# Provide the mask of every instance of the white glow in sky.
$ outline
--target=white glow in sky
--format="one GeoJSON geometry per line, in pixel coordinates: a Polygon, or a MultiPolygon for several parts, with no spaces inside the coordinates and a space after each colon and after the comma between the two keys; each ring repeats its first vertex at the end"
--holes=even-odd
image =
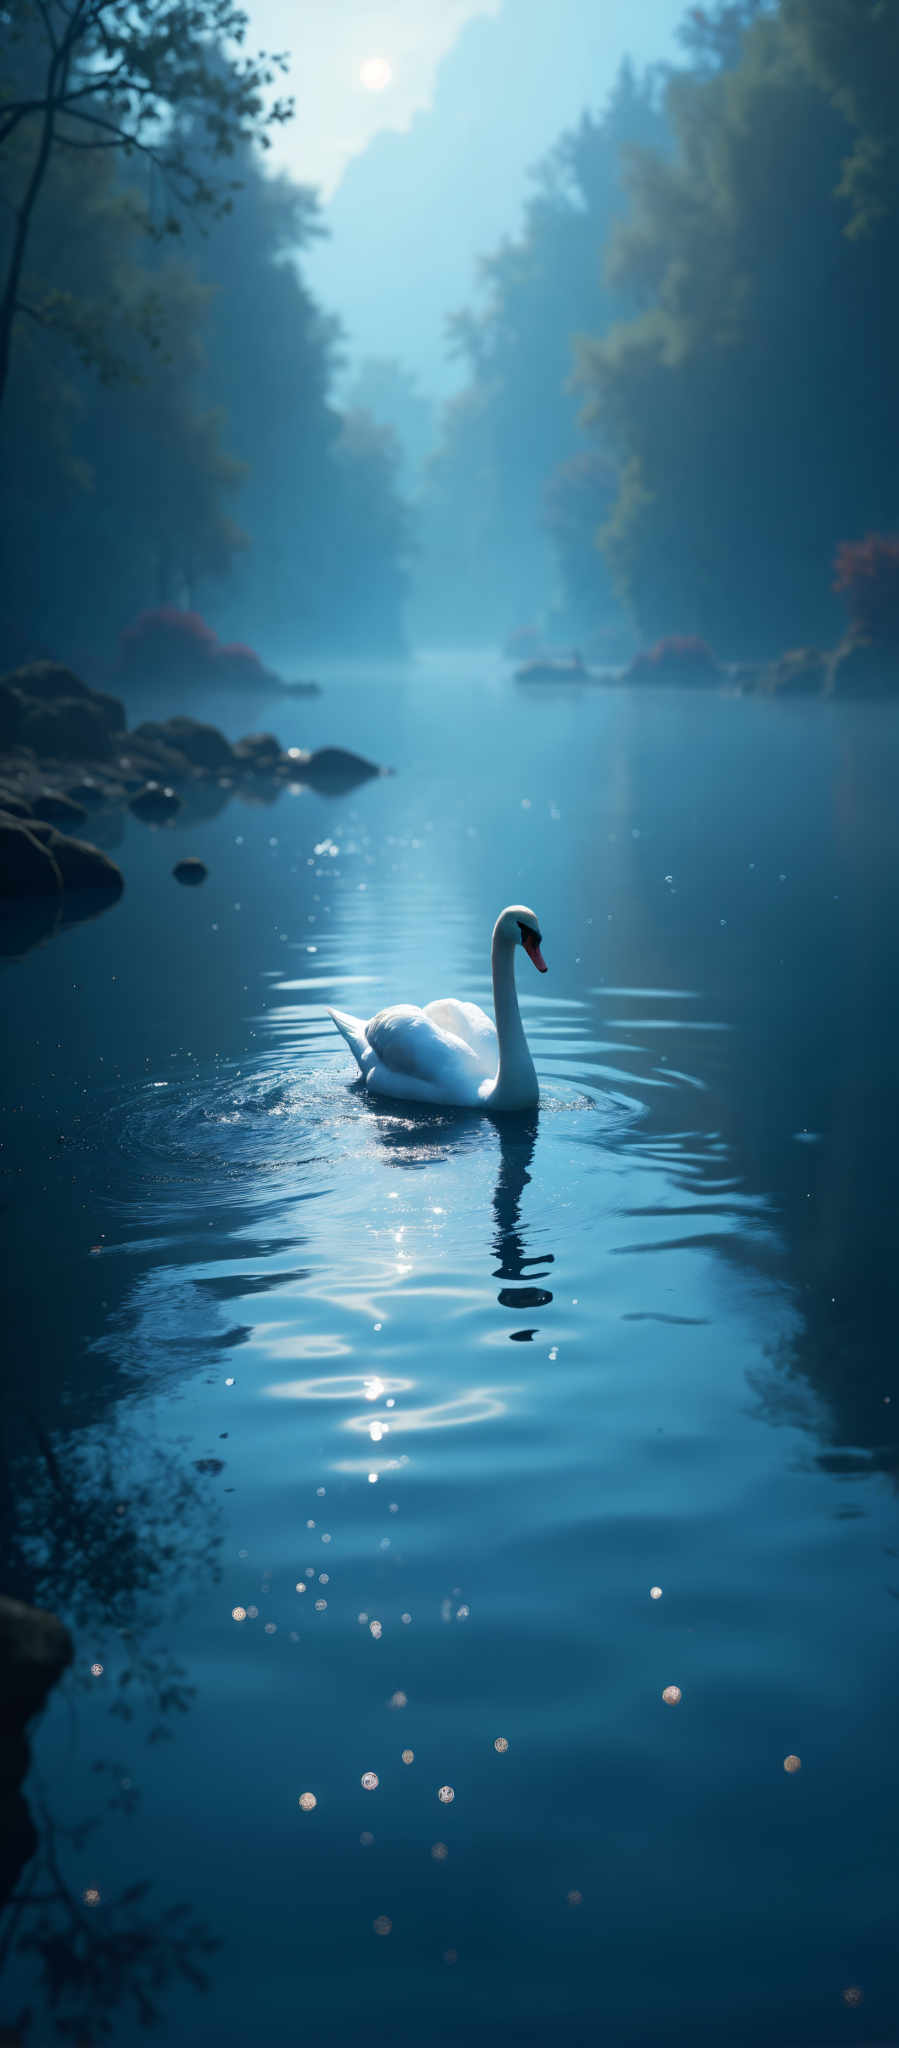
{"type": "Polygon", "coordinates": [[[366,60],[360,68],[360,81],[367,91],[382,92],[392,84],[393,74],[391,65],[385,58],[375,56],[366,60]]]}
{"type": "Polygon", "coordinates": [[[254,46],[291,53],[291,70],[283,89],[294,94],[297,116],[287,127],[273,132],[269,164],[287,170],[301,182],[318,186],[325,200],[331,195],[346,165],[381,128],[405,129],[416,112],[429,104],[435,70],[468,19],[499,12],[498,0],[361,0],[246,0],[254,46]]]}

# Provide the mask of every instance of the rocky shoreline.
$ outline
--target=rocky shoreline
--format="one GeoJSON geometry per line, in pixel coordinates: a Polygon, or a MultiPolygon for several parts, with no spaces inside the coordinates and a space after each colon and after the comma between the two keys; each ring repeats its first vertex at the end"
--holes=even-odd
{"type": "Polygon", "coordinates": [[[37,1841],[34,1825],[22,1788],[30,1763],[27,1725],[42,1708],[49,1693],[73,1660],[73,1644],[67,1628],[55,1615],[4,1596],[0,1598],[0,1906],[9,1897],[23,1868],[35,1852],[37,1841]]]}
{"type": "Polygon", "coordinates": [[[531,658],[515,670],[515,680],[524,683],[574,683],[656,685],[731,690],[734,694],[773,697],[797,695],[825,698],[887,698],[899,695],[899,647],[858,632],[848,634],[833,650],[808,646],[791,649],[770,663],[722,662],[704,642],[687,636],[670,636],[636,655],[627,666],[617,669],[590,670],[576,651],[569,657],[548,655],[531,658]]]}
{"type": "MultiPolygon", "coordinates": [[[[151,826],[162,826],[180,815],[212,814],[234,794],[258,801],[273,801],[286,785],[302,785],[335,796],[387,771],[348,750],[284,748],[272,733],[250,734],[232,744],[217,727],[185,716],[145,722],[128,731],[125,708],[119,699],[91,688],[61,663],[37,662],[0,678],[0,908],[26,912],[35,929],[25,945],[78,918],[93,915],[120,896],[125,879],[116,862],[80,833],[87,822],[127,810],[151,826]]],[[[0,951],[21,951],[22,933],[5,922],[0,929],[0,951]]]]}

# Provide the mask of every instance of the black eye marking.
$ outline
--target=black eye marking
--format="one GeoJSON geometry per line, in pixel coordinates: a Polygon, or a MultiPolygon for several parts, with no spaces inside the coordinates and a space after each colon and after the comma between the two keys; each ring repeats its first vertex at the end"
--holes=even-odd
{"type": "Polygon", "coordinates": [[[519,929],[522,936],[522,942],[526,947],[529,941],[539,946],[542,944],[542,934],[538,931],[535,932],[532,928],[524,926],[522,922],[518,921],[519,929]]]}

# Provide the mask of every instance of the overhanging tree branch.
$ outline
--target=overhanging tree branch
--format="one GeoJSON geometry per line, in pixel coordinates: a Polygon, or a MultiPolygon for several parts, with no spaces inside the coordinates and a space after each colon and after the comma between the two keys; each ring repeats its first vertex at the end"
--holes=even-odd
{"type": "Polygon", "coordinates": [[[166,179],[177,208],[224,208],[235,182],[218,183],[190,157],[179,136],[178,116],[187,113],[204,128],[209,158],[227,158],[250,139],[267,146],[267,129],[292,117],[293,102],[280,97],[266,107],[266,95],[288,60],[281,54],[243,55],[248,18],[231,0],[146,0],[138,10],[127,0],[22,0],[30,35],[27,59],[43,62],[43,91],[33,85],[34,61],[22,96],[0,98],[0,147],[28,130],[22,125],[33,118],[38,128],[33,157],[25,173],[0,299],[0,404],[7,385],[14,319],[23,306],[20,287],[34,212],[53,157],[58,150],[115,148],[145,156],[166,179]],[[93,141],[70,133],[74,123],[100,131],[93,141]]]}

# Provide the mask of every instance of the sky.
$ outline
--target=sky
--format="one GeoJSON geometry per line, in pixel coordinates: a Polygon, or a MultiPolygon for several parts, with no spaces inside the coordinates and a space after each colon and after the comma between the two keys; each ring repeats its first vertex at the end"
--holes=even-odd
{"type": "Polygon", "coordinates": [[[265,49],[291,52],[290,88],[298,107],[295,121],[274,137],[270,160],[305,183],[316,184],[325,200],[331,197],[346,166],[380,130],[406,128],[414,113],[428,105],[439,61],[452,46],[464,24],[475,16],[496,14],[502,0],[246,0],[254,38],[265,49]],[[375,70],[362,73],[372,58],[390,65],[390,78],[375,70]]]}
{"type": "Polygon", "coordinates": [[[248,0],[253,35],[265,48],[290,48],[297,118],[276,135],[269,162],[321,191],[330,238],[303,254],[303,273],[323,306],[340,317],[345,335],[347,385],[365,359],[387,357],[402,364],[434,400],[451,396],[465,374],[447,350],[447,319],[476,293],[479,259],[519,227],[529,188],[528,172],[585,110],[602,108],[625,55],[640,67],[676,56],[674,32],[686,0],[300,0],[248,0]]]}

